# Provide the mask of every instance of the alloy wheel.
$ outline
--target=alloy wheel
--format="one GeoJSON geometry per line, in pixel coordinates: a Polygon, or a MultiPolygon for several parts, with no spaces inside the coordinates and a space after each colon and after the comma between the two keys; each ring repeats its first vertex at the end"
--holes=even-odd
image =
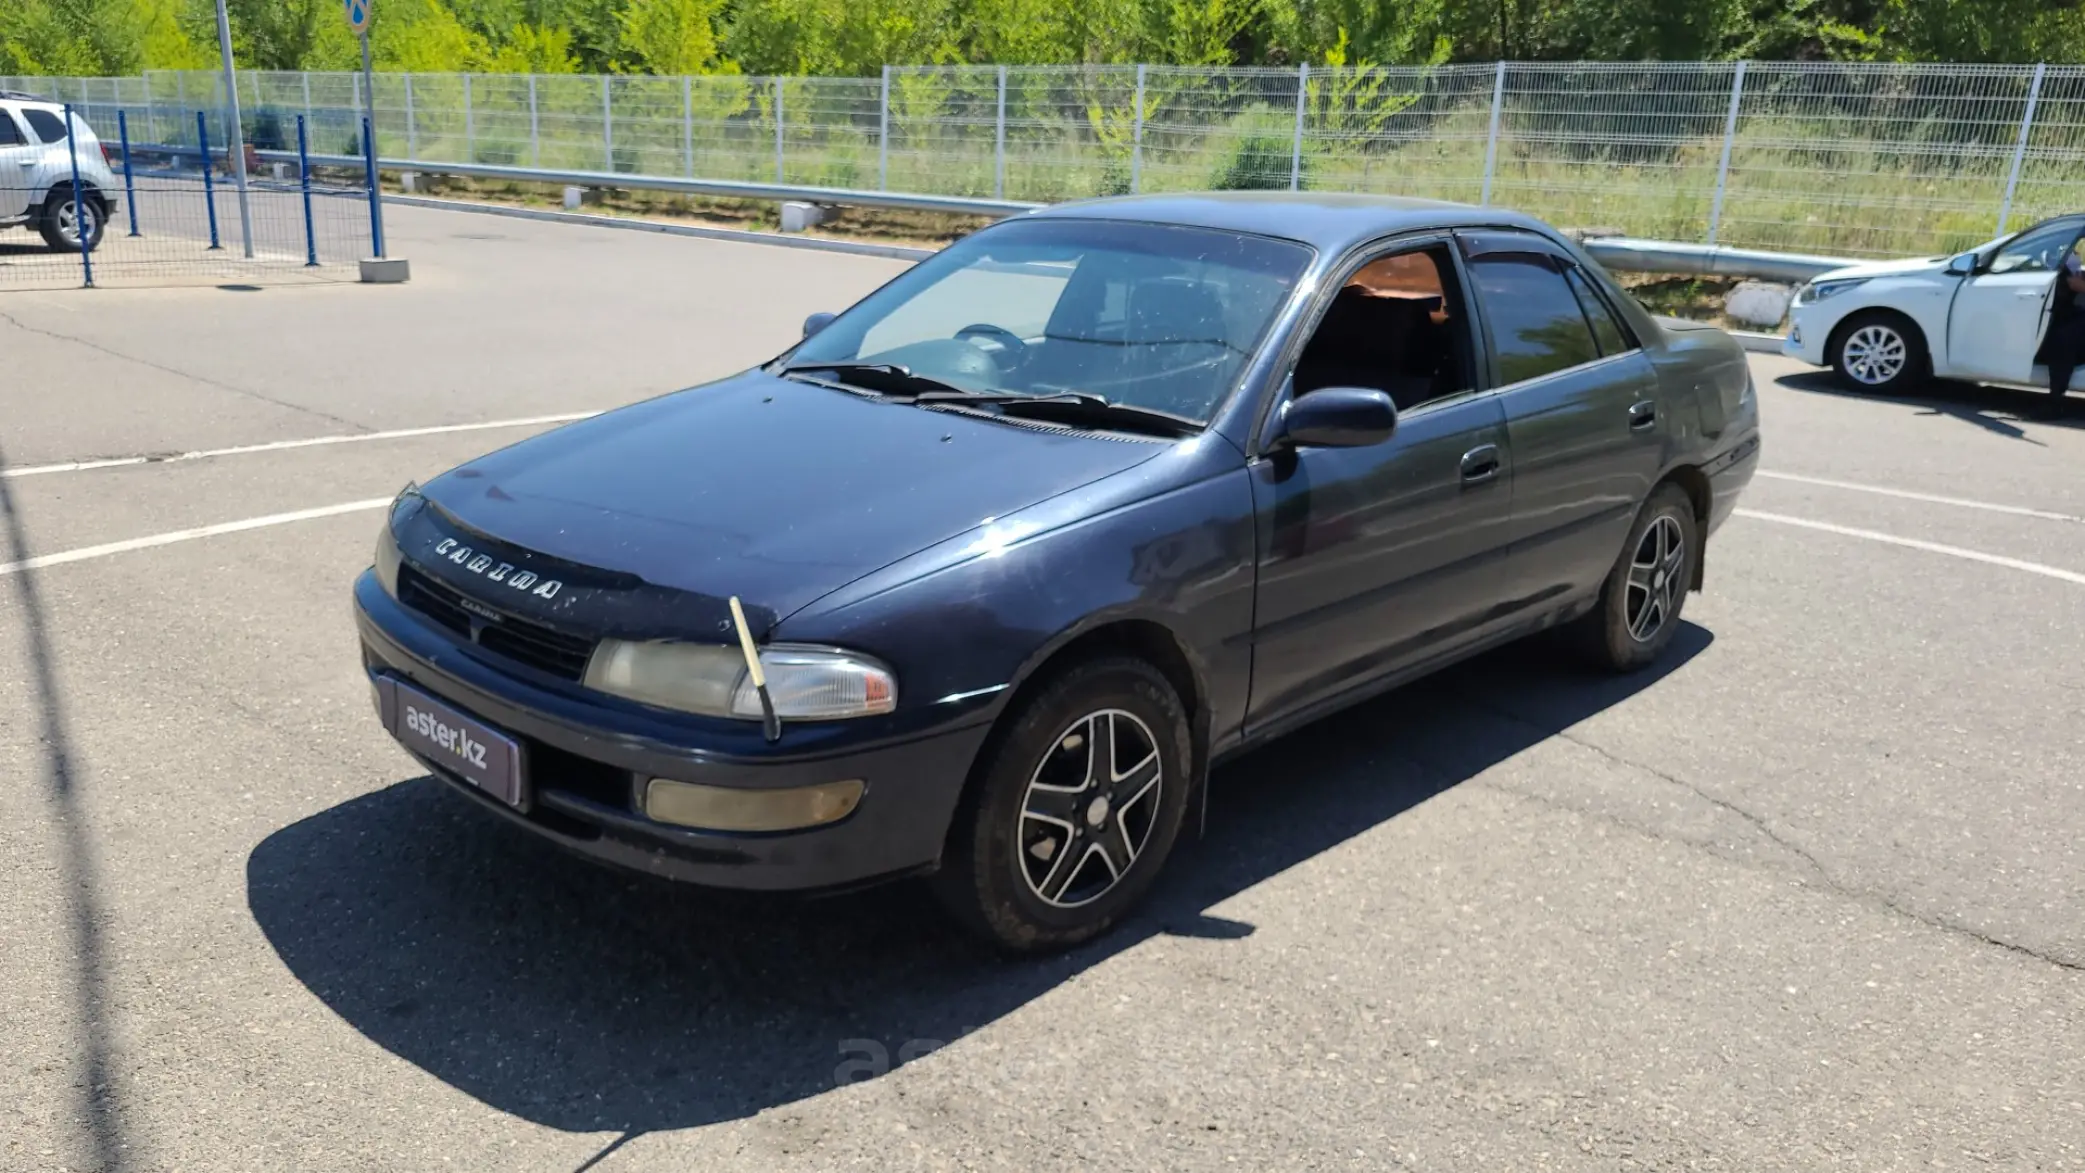
{"type": "Polygon", "coordinates": [[[1909,347],[1902,333],[1886,325],[1870,323],[1854,331],[1846,340],[1842,348],[1843,367],[1850,376],[1864,385],[1879,386],[1890,382],[1903,372],[1909,360],[1909,347]]]}
{"type": "Polygon", "coordinates": [[[1035,897],[1056,908],[1073,908],[1091,903],[1115,888],[1147,847],[1156,824],[1165,777],[1158,739],[1142,719],[1119,708],[1088,713],[1062,732],[1031,775],[1021,806],[1017,839],[1022,876],[1035,897]]]}
{"type": "Polygon", "coordinates": [[[1630,637],[1640,643],[1648,643],[1660,633],[1676,612],[1686,587],[1683,575],[1687,554],[1684,534],[1678,520],[1669,514],[1660,514],[1643,534],[1633,554],[1627,581],[1626,617],[1630,637]]]}

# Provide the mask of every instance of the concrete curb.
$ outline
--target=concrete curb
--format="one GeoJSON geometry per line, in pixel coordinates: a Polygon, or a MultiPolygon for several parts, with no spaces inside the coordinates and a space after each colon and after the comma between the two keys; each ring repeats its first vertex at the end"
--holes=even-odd
{"type": "Polygon", "coordinates": [[[712,228],[624,217],[534,209],[479,202],[384,194],[384,203],[587,226],[651,232],[739,243],[757,244],[912,261],[933,255],[934,250],[789,235],[767,232],[712,228]]]}
{"type": "Polygon", "coordinates": [[[1783,336],[1756,332],[1732,330],[1728,332],[1749,352],[1755,353],[1778,354],[1782,352],[1783,336]]]}

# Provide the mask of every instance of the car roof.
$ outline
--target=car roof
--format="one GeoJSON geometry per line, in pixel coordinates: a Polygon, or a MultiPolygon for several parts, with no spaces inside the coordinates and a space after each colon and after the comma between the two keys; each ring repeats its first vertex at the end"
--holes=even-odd
{"type": "Polygon", "coordinates": [[[1499,208],[1411,197],[1331,192],[1237,191],[1126,196],[1054,204],[1021,218],[1093,218],[1218,229],[1299,241],[1332,256],[1385,235],[1436,228],[1494,226],[1526,228],[1554,235],[1557,229],[1525,215],[1499,208]]]}

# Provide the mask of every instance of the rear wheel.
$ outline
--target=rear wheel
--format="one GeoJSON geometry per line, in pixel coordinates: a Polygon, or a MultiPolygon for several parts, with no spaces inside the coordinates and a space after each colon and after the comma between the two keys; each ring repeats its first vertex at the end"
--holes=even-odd
{"type": "Polygon", "coordinates": [[[1829,358],[1840,379],[1856,389],[1884,394],[1904,392],[1926,377],[1928,356],[1922,333],[1907,318],[1889,311],[1865,311],[1848,320],[1835,332],[1829,358]]]}
{"type": "Polygon", "coordinates": [[[92,197],[77,199],[71,186],[61,186],[53,189],[44,202],[39,228],[46,243],[55,250],[69,252],[90,251],[98,246],[102,236],[105,218],[99,201],[92,197]]]}
{"type": "Polygon", "coordinates": [[[1578,621],[1579,642],[1593,665],[1612,671],[1632,672],[1650,665],[1660,657],[1675,636],[1700,557],[1699,527],[1691,498],[1675,484],[1664,484],[1655,490],[1630,531],[1625,548],[1609,574],[1595,609],[1578,621]]]}
{"type": "Polygon", "coordinates": [[[1191,755],[1188,717],[1177,695],[1162,675],[1140,660],[1113,657],[1086,662],[1060,675],[1024,704],[982,768],[975,791],[959,810],[935,885],[937,895],[956,918],[992,944],[1016,953],[1067,948],[1103,933],[1146,895],[1174,846],[1186,813],[1191,755]]]}

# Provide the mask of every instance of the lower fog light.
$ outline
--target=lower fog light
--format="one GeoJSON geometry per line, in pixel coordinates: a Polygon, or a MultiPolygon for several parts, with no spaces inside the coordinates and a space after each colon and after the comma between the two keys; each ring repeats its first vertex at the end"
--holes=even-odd
{"type": "Polygon", "coordinates": [[[736,832],[766,832],[802,829],[828,824],[848,816],[857,806],[866,788],[862,780],[851,780],[787,789],[747,789],[718,787],[654,778],[646,784],[644,804],[647,816],[656,821],[705,830],[736,832]]]}

